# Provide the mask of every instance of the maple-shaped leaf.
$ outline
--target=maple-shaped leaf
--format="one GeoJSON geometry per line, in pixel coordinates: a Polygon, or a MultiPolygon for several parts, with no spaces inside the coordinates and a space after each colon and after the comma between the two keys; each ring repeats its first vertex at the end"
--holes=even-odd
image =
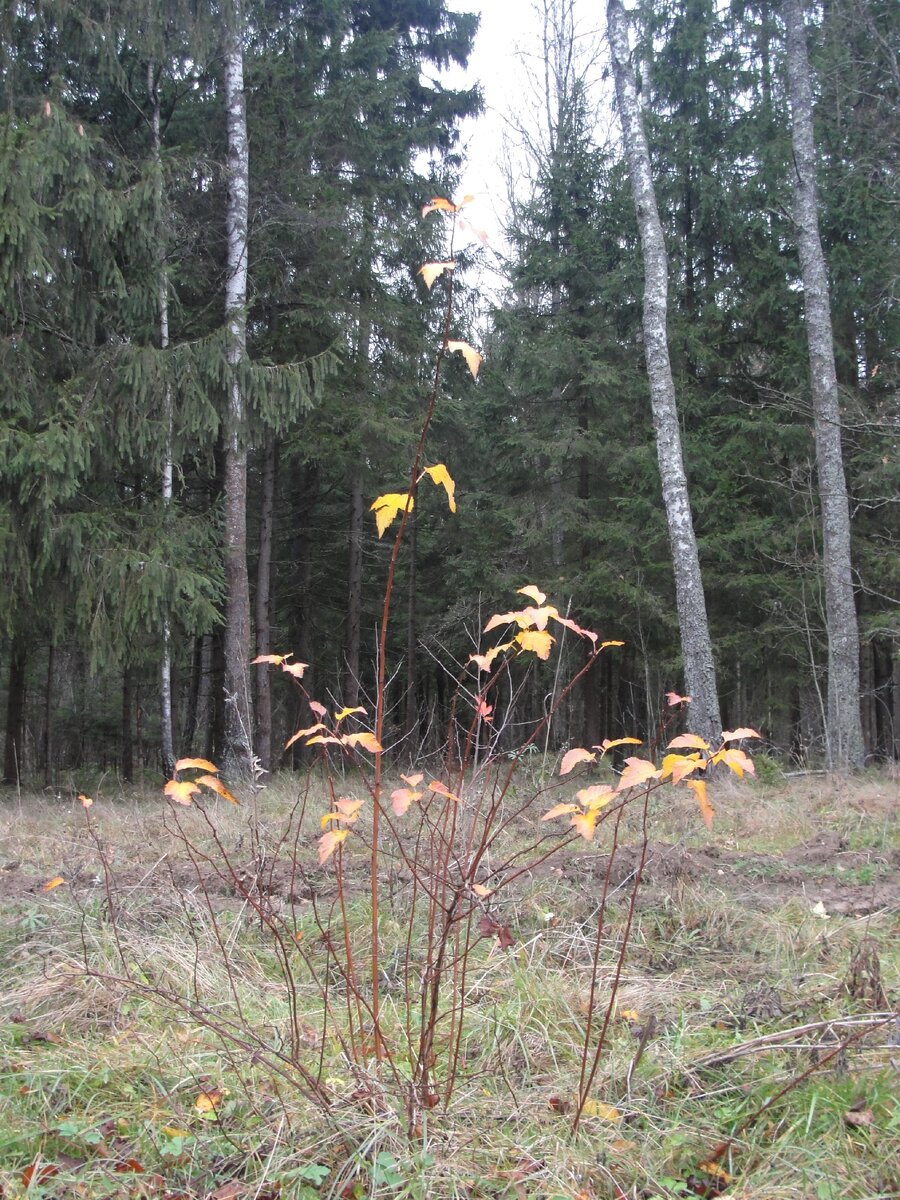
{"type": "Polygon", "coordinates": [[[611,801],[617,793],[610,785],[595,785],[579,790],[576,794],[576,799],[586,808],[592,811],[597,811],[611,801]]]}
{"type": "Polygon", "coordinates": [[[449,474],[445,464],[441,463],[425,468],[423,473],[428,475],[436,486],[444,486],[448,499],[448,505],[451,512],[456,513],[455,488],[455,482],[449,474]]]}
{"type": "Polygon", "coordinates": [[[438,781],[433,781],[428,784],[429,791],[443,796],[455,802],[461,802],[460,797],[452,792],[442,783],[438,781]]]}
{"type": "Polygon", "coordinates": [[[200,794],[200,789],[194,782],[171,780],[166,783],[163,793],[176,803],[185,806],[191,805],[193,794],[200,794]]]}
{"type": "Polygon", "coordinates": [[[513,646],[513,642],[507,642],[492,648],[483,655],[470,655],[469,662],[475,663],[479,670],[488,671],[496,657],[508,650],[513,646]]]}
{"type": "Polygon", "coordinates": [[[309,736],[320,731],[326,730],[327,726],[320,722],[318,722],[313,725],[297,731],[291,737],[285,744],[285,750],[289,748],[301,738],[309,736]]]}
{"type": "Polygon", "coordinates": [[[745,772],[755,776],[755,768],[753,762],[742,750],[730,747],[716,753],[711,759],[711,763],[725,763],[734,774],[742,779],[745,772]]]}
{"type": "Polygon", "coordinates": [[[692,697],[688,696],[682,696],[672,691],[665,693],[668,706],[673,707],[685,703],[691,703],[692,697]]]}
{"type": "Polygon", "coordinates": [[[424,774],[420,772],[411,775],[401,774],[399,777],[411,787],[416,787],[424,778],[424,774]]]}
{"type": "Polygon", "coordinates": [[[366,714],[366,709],[360,706],[352,707],[346,707],[346,706],[334,714],[334,719],[337,724],[347,717],[354,714],[360,713],[364,715],[366,714]]]}
{"type": "Polygon", "coordinates": [[[60,886],[66,882],[64,877],[60,875],[57,875],[46,882],[42,887],[42,891],[49,892],[60,886]]]}
{"type": "Polygon", "coordinates": [[[282,671],[287,673],[296,678],[302,678],[309,664],[298,662],[293,663],[283,662],[281,666],[282,671]]]}
{"type": "Polygon", "coordinates": [[[360,747],[372,753],[378,753],[382,751],[382,746],[373,733],[368,731],[365,731],[342,736],[340,740],[342,744],[351,747],[360,747]]]}
{"type": "Polygon", "coordinates": [[[451,261],[445,261],[441,262],[429,262],[420,267],[418,272],[422,277],[428,289],[431,290],[433,284],[444,272],[455,268],[455,262],[451,261]]]}
{"type": "Polygon", "coordinates": [[[688,733],[675,737],[668,745],[667,749],[690,748],[709,751],[710,747],[708,742],[698,735],[688,733]]]}
{"type": "Polygon", "coordinates": [[[630,787],[637,786],[651,779],[658,778],[660,773],[653,762],[630,756],[626,761],[626,766],[621,775],[617,787],[617,791],[623,791],[630,787]]]}
{"type": "Polygon", "coordinates": [[[234,805],[238,805],[238,801],[234,796],[220,780],[213,776],[209,775],[204,775],[197,778],[196,782],[201,785],[213,791],[234,805]]]}
{"type": "Polygon", "coordinates": [[[559,773],[562,775],[568,774],[578,764],[584,762],[592,762],[596,761],[596,755],[588,750],[580,748],[574,748],[566,752],[562,760],[559,773]]]}
{"type": "Polygon", "coordinates": [[[595,833],[597,818],[597,813],[594,809],[589,811],[575,814],[571,819],[571,824],[581,836],[583,838],[588,841],[592,841],[595,833]]]}
{"type": "Polygon", "coordinates": [[[516,635],[515,641],[519,643],[522,650],[528,652],[534,652],[541,661],[548,661],[552,647],[556,639],[546,631],[536,630],[523,630],[516,635]]]}
{"type": "Polygon", "coordinates": [[[641,739],[630,737],[624,737],[615,739],[604,739],[602,743],[594,748],[601,751],[602,756],[611,749],[620,745],[628,744],[641,745],[642,743],[641,739]]]}
{"type": "Polygon", "coordinates": [[[326,707],[319,703],[313,700],[309,700],[308,705],[311,711],[318,717],[324,717],[327,713],[326,707]]]}
{"type": "Polygon", "coordinates": [[[664,780],[671,776],[672,785],[677,785],[681,780],[701,767],[700,755],[695,753],[687,756],[675,754],[667,754],[663,759],[660,778],[664,780]]]}
{"type": "Polygon", "coordinates": [[[400,788],[391,792],[391,803],[394,814],[398,816],[403,816],[412,804],[422,798],[424,793],[410,788],[400,788]]]}
{"type": "Polygon", "coordinates": [[[732,741],[753,738],[761,740],[761,735],[752,728],[742,727],[732,731],[726,731],[722,733],[722,742],[725,743],[732,741]]]}
{"type": "Polygon", "coordinates": [[[544,604],[546,600],[546,594],[541,591],[534,585],[527,585],[517,590],[517,594],[521,594],[533,600],[536,605],[540,606],[544,604]]]}
{"type": "Polygon", "coordinates": [[[349,829],[332,829],[325,833],[318,841],[318,861],[321,866],[332,856],[339,845],[348,837],[349,829]]]}
{"type": "Polygon", "coordinates": [[[407,493],[386,493],[376,498],[369,509],[375,513],[376,524],[379,538],[381,538],[386,530],[393,522],[400,512],[410,511],[414,510],[414,499],[407,493]]]}
{"type": "Polygon", "coordinates": [[[283,655],[275,654],[267,654],[258,656],[251,661],[251,665],[264,664],[281,665],[290,654],[283,655]]]}
{"type": "Polygon", "coordinates": [[[571,803],[560,803],[551,808],[549,811],[542,816],[541,820],[544,821],[550,820],[563,815],[567,815],[578,811],[578,805],[571,803]]]}
{"type": "Polygon", "coordinates": [[[527,620],[529,625],[534,628],[542,631],[546,629],[548,622],[551,617],[558,617],[558,610],[553,606],[547,606],[537,607],[529,606],[523,610],[523,615],[527,620]]]}
{"type": "Polygon", "coordinates": [[[697,797],[702,817],[708,829],[712,830],[713,819],[715,811],[707,796],[707,786],[705,780],[688,780],[686,786],[693,790],[697,797]]]}
{"type": "Polygon", "coordinates": [[[475,706],[475,711],[478,718],[489,724],[492,720],[493,706],[488,704],[482,697],[478,697],[475,706]]]}
{"type": "Polygon", "coordinates": [[[477,378],[480,366],[483,360],[483,356],[470,345],[466,342],[458,340],[448,340],[446,347],[448,351],[461,353],[464,358],[473,378],[477,378]]]}
{"type": "Polygon", "coordinates": [[[423,218],[433,211],[438,211],[450,213],[457,213],[458,207],[446,198],[442,197],[434,197],[422,207],[422,215],[423,218]]]}
{"type": "Polygon", "coordinates": [[[181,758],[176,761],[174,769],[177,772],[187,769],[198,769],[208,773],[218,774],[219,769],[216,765],[206,759],[198,758],[181,758]]]}

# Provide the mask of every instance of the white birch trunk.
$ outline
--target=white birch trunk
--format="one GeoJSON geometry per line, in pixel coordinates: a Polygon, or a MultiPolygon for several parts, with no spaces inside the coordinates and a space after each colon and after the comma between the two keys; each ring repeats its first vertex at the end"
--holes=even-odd
{"type": "Polygon", "coordinates": [[[620,0],[608,0],[607,29],[625,154],[640,233],[645,277],[644,286],[643,330],[657,453],[672,556],[686,688],[691,697],[690,729],[716,744],[722,731],[714,665],[698,553],[693,527],[667,339],[668,264],[665,243],[657,207],[649,153],[629,47],[627,18],[620,0]]]}
{"type": "MultiPolygon", "coordinates": [[[[231,386],[225,431],[224,496],[226,600],[225,604],[224,661],[225,719],[223,765],[232,776],[246,775],[251,771],[250,632],[250,610],[246,522],[247,452],[244,440],[245,404],[236,373],[231,386]]],[[[227,240],[227,266],[225,310],[229,365],[236,369],[245,358],[248,257],[249,159],[243,72],[242,31],[242,6],[239,0],[232,0],[227,19],[224,55],[224,87],[228,143],[226,232],[227,240]]]]}
{"type": "Polygon", "coordinates": [[[841,445],[841,419],[834,354],[828,277],[819,231],[812,93],[804,20],[800,0],[785,0],[784,6],[794,162],[793,181],[794,207],[809,353],[819,495],[821,508],[828,658],[826,747],[828,766],[836,771],[863,766],[864,758],[860,705],[859,637],[851,564],[850,516],[841,445]]]}

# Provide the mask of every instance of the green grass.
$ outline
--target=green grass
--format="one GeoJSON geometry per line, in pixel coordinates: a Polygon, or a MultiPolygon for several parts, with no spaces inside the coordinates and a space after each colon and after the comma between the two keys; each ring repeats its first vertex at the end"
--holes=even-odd
{"type": "MultiPolygon", "coordinates": [[[[506,953],[486,938],[471,951],[459,1081],[450,1107],[426,1112],[413,1139],[407,1135],[402,1092],[369,1062],[355,1067],[323,1024],[322,993],[299,965],[292,997],[271,940],[239,898],[216,892],[210,909],[186,868],[184,848],[166,825],[160,798],[99,798],[90,813],[117,880],[112,898],[101,883],[102,864],[78,806],[27,797],[9,802],[0,835],[0,862],[21,861],[13,874],[29,883],[3,901],[0,940],[0,1190],[3,1197],[210,1196],[230,1182],[234,1198],[544,1198],[644,1199],[694,1194],[714,1181],[700,1166],[737,1130],[719,1165],[729,1176],[724,1195],[742,1200],[868,1200],[900,1195],[900,1130],[889,1028],[864,1038],[763,1110],[766,1101],[834,1048],[826,1028],[707,1067],[701,1062],[753,1039],[811,1023],[867,1017],[872,1003],[845,991],[851,956],[865,938],[879,956],[883,986],[897,1004],[898,948],[896,912],[820,918],[804,892],[804,872],[764,905],[720,878],[666,878],[639,895],[628,956],[592,1098],[616,1109],[587,1117],[577,1138],[570,1125],[588,997],[602,839],[523,879],[496,906],[516,941],[506,953]],[[275,1073],[257,1055],[215,1035],[216,1022],[235,1019],[274,1054],[286,1045],[291,1000],[298,1009],[302,1062],[322,1070],[336,1101],[327,1117],[306,1100],[290,1070],[275,1073]],[[656,1022],[639,1062],[633,1065],[643,1023],[656,1022]],[[69,882],[47,894],[40,885],[58,872],[69,882]],[[221,1091],[210,1112],[198,1110],[198,1097],[221,1091]],[[166,990],[185,999],[180,1010],[159,999],[166,990]],[[758,999],[775,993],[775,1009],[758,999]],[[133,983],[121,980],[123,958],[133,983]]],[[[837,832],[883,855],[894,837],[889,821],[852,810],[843,789],[820,779],[797,787],[722,786],[715,798],[718,824],[709,835],[681,795],[659,800],[651,814],[653,840],[727,848],[752,867],[755,854],[780,854],[820,832],[837,832]]],[[[386,879],[382,912],[384,1021],[401,1077],[405,1072],[402,960],[408,885],[386,879]]],[[[364,855],[351,859],[348,915],[364,983],[368,912],[364,855]]],[[[627,909],[625,889],[613,895],[601,947],[601,997],[607,997],[627,909]]],[[[272,845],[294,793],[280,782],[255,803],[264,841],[272,845]]],[[[240,860],[248,856],[248,812],[223,805],[215,811],[223,842],[240,860]]],[[[293,905],[308,946],[318,937],[307,900],[293,905]]],[[[874,858],[870,875],[859,866],[842,881],[861,885],[888,877],[874,858]]],[[[330,997],[338,1023],[347,1013],[340,978],[332,977],[330,997]]],[[[317,803],[300,857],[312,865],[317,803]]]]}

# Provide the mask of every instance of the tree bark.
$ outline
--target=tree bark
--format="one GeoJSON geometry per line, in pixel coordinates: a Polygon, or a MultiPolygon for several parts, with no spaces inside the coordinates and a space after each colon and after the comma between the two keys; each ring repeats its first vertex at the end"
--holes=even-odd
{"type": "Polygon", "coordinates": [[[668,266],[663,232],[658,212],[649,153],[629,49],[627,17],[620,0],[608,0],[607,23],[617,101],[622,127],[624,148],[640,235],[644,268],[643,330],[657,453],[672,556],[686,689],[692,697],[690,728],[714,744],[722,732],[715,673],[698,553],[691,515],[667,336],[668,266]]]}
{"type": "Polygon", "coordinates": [[[228,143],[226,232],[227,236],[227,269],[225,311],[227,335],[227,358],[232,371],[225,434],[224,497],[224,549],[226,592],[224,632],[224,725],[223,768],[231,778],[249,776],[252,768],[251,734],[252,726],[249,667],[250,647],[250,601],[247,556],[246,504],[247,490],[247,452],[245,440],[245,406],[238,372],[246,351],[246,304],[248,261],[249,156],[243,76],[242,32],[242,8],[240,0],[234,0],[225,30],[224,85],[228,143]]]}
{"type": "Polygon", "coordinates": [[[55,664],[56,660],[55,645],[52,639],[48,646],[47,670],[45,682],[44,709],[43,752],[44,780],[45,786],[51,786],[54,780],[53,761],[54,744],[53,739],[53,726],[55,687],[55,664]]]}
{"type": "Polygon", "coordinates": [[[828,650],[828,687],[826,744],[827,764],[832,771],[859,768],[865,763],[860,707],[859,635],[851,567],[850,518],[841,442],[841,419],[834,354],[829,285],[819,230],[812,92],[803,15],[799,0],[785,0],[784,12],[792,126],[794,219],[797,233],[809,356],[817,467],[823,535],[823,562],[828,650]]]}
{"type": "MultiPolygon", "coordinates": [[[[274,431],[268,429],[265,438],[262,477],[262,498],[257,569],[256,604],[256,650],[258,656],[271,654],[271,573],[276,471],[277,467],[277,446],[274,431]]],[[[272,723],[271,668],[266,664],[260,664],[257,669],[256,688],[256,749],[262,770],[269,774],[272,769],[272,723]]]]}
{"type": "Polygon", "coordinates": [[[9,667],[3,783],[9,785],[16,785],[20,783],[24,766],[23,759],[25,721],[26,677],[26,655],[22,647],[20,638],[16,638],[13,643],[9,667]]]}
{"type": "Polygon", "coordinates": [[[418,751],[419,706],[418,701],[418,642],[417,619],[417,514],[414,509],[409,516],[407,527],[407,553],[409,565],[409,575],[407,585],[407,647],[405,717],[404,723],[410,761],[415,762],[418,751]]]}
{"type": "Polygon", "coordinates": [[[344,670],[343,699],[346,706],[354,707],[358,704],[360,687],[359,682],[363,563],[363,531],[364,509],[362,476],[358,471],[353,478],[351,486],[351,509],[350,513],[347,611],[344,642],[344,670]]]}
{"type": "Polygon", "coordinates": [[[135,702],[134,669],[131,664],[126,664],[123,670],[122,689],[121,735],[122,742],[121,767],[123,781],[127,783],[133,782],[134,772],[134,720],[135,702]]]}

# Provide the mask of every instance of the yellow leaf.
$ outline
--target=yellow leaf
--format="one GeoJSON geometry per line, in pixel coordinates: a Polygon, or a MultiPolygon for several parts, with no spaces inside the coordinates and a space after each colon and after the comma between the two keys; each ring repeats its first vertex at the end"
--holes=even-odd
{"type": "Polygon", "coordinates": [[[458,211],[457,206],[447,199],[443,197],[433,197],[430,202],[423,206],[422,211],[422,217],[424,217],[433,211],[441,211],[450,213],[454,213],[458,211]]]}
{"type": "Polygon", "coordinates": [[[336,723],[339,723],[348,716],[359,713],[366,715],[366,709],[360,706],[354,707],[346,707],[346,706],[334,714],[334,719],[336,723]]]}
{"type": "Polygon", "coordinates": [[[81,803],[82,807],[86,809],[92,806],[94,802],[92,798],[87,796],[83,794],[78,794],[77,799],[81,803]]]}
{"type": "Polygon", "coordinates": [[[594,1099],[588,1098],[585,1102],[582,1109],[583,1115],[597,1117],[603,1120],[613,1122],[617,1121],[621,1119],[621,1114],[619,1110],[614,1107],[594,1099]]]}
{"type": "Polygon", "coordinates": [[[579,790],[576,794],[577,800],[585,807],[591,811],[597,811],[611,801],[616,794],[613,788],[607,785],[595,785],[579,790]]]}
{"type": "Polygon", "coordinates": [[[579,748],[575,748],[566,752],[562,760],[560,768],[560,775],[566,775],[578,764],[584,762],[594,762],[597,756],[589,750],[579,748]]]}
{"type": "Polygon", "coordinates": [[[443,274],[445,270],[453,270],[456,262],[450,261],[432,262],[423,265],[418,272],[422,277],[429,291],[436,280],[443,274]]]}
{"type": "Polygon", "coordinates": [[[495,628],[502,626],[506,626],[513,623],[517,624],[520,629],[525,630],[532,624],[531,618],[525,610],[523,611],[511,612],[493,615],[483,630],[484,633],[490,632],[495,628]]]}
{"type": "Polygon", "coordinates": [[[632,737],[623,737],[615,739],[604,739],[601,745],[594,747],[601,751],[602,756],[611,749],[617,746],[627,744],[642,745],[642,740],[632,737]]]}
{"type": "Polygon", "coordinates": [[[469,662],[474,662],[480,671],[485,671],[489,670],[494,659],[500,654],[511,648],[514,643],[508,642],[488,650],[485,655],[470,655],[469,662]]]}
{"type": "Polygon", "coordinates": [[[755,776],[755,768],[750,758],[740,749],[730,748],[718,751],[711,760],[714,763],[724,762],[734,774],[742,779],[745,772],[755,776]]]}
{"type": "Polygon", "coordinates": [[[166,795],[176,803],[185,806],[189,806],[192,802],[191,795],[200,793],[200,789],[195,783],[188,781],[182,781],[170,780],[166,784],[163,790],[166,795]]]}
{"type": "Polygon", "coordinates": [[[376,498],[370,507],[370,511],[374,511],[379,539],[383,536],[384,532],[393,522],[401,511],[412,511],[414,507],[413,498],[407,493],[388,493],[376,498]]]}
{"type": "Polygon", "coordinates": [[[715,1162],[710,1161],[698,1164],[698,1169],[719,1180],[725,1185],[732,1183],[732,1176],[715,1162]]]}
{"type": "Polygon", "coordinates": [[[282,671],[291,675],[296,678],[302,678],[306,669],[310,664],[298,662],[292,663],[282,662],[281,667],[282,671]]]}
{"type": "Polygon", "coordinates": [[[428,784],[428,788],[434,793],[441,795],[455,802],[460,802],[460,797],[453,793],[442,783],[438,781],[433,781],[428,784]]]}
{"type": "Polygon", "coordinates": [[[493,894],[493,890],[481,884],[473,884],[472,887],[474,894],[481,898],[486,898],[493,894]]]}
{"type": "Polygon", "coordinates": [[[639,1014],[637,1010],[629,1009],[623,1009],[618,1014],[621,1019],[631,1022],[635,1022],[639,1020],[639,1014]]]}
{"type": "Polygon", "coordinates": [[[210,1114],[215,1112],[222,1101],[229,1093],[227,1089],[214,1088],[200,1092],[195,1101],[195,1109],[201,1114],[210,1114]]]}
{"type": "Polygon", "coordinates": [[[449,507],[451,512],[456,512],[455,491],[455,482],[450,476],[445,465],[441,463],[434,466],[425,468],[424,473],[429,475],[435,485],[443,486],[447,494],[449,507]]]}
{"type": "Polygon", "coordinates": [[[284,748],[287,749],[301,738],[326,729],[328,727],[320,722],[308,727],[297,731],[286,743],[284,748]]]}
{"type": "Polygon", "coordinates": [[[45,883],[42,888],[42,891],[49,892],[66,882],[64,877],[60,875],[57,875],[45,883]]]}
{"type": "Polygon", "coordinates": [[[330,744],[341,745],[344,739],[336,736],[319,734],[308,739],[305,745],[310,746],[316,744],[330,744]]]}
{"type": "Polygon", "coordinates": [[[543,661],[548,661],[552,645],[557,640],[545,631],[535,630],[523,630],[516,635],[515,641],[519,643],[522,651],[533,652],[543,661]]]}
{"type": "Polygon", "coordinates": [[[382,746],[372,732],[366,731],[342,736],[340,740],[342,744],[352,748],[358,746],[372,753],[377,753],[382,751],[382,746]]]}
{"type": "Polygon", "coordinates": [[[722,742],[724,743],[735,740],[739,740],[749,738],[761,739],[761,735],[752,728],[742,727],[732,731],[726,731],[722,733],[722,742]]]}
{"type": "Polygon", "coordinates": [[[400,778],[410,786],[414,788],[422,781],[424,777],[423,773],[419,772],[412,775],[401,774],[400,778]]]}
{"type": "Polygon", "coordinates": [[[517,594],[521,594],[533,600],[537,606],[543,605],[546,600],[546,594],[541,591],[534,585],[527,585],[517,590],[517,594]]]}
{"type": "Polygon", "coordinates": [[[693,790],[697,797],[702,817],[708,829],[712,829],[713,819],[715,811],[712,805],[707,798],[707,786],[705,780],[688,780],[686,786],[693,790]]]}
{"type": "Polygon", "coordinates": [[[171,1126],[163,1126],[161,1131],[170,1138],[188,1138],[192,1136],[190,1132],[171,1126]]]}
{"type": "Polygon", "coordinates": [[[216,765],[205,759],[199,758],[183,758],[176,761],[174,770],[178,772],[185,769],[199,769],[205,772],[218,773],[219,769],[216,765]]]}
{"type": "Polygon", "coordinates": [[[281,665],[290,655],[267,654],[258,656],[251,661],[251,665],[264,664],[281,665]]]}
{"type": "Polygon", "coordinates": [[[350,824],[356,821],[359,812],[363,805],[363,801],[358,799],[340,798],[334,803],[337,811],[327,813],[321,818],[320,827],[324,829],[331,821],[335,821],[350,824]]]}
{"type": "Polygon", "coordinates": [[[570,803],[559,803],[542,816],[542,821],[550,820],[562,815],[567,815],[578,811],[577,805],[570,803]]]}
{"type": "Polygon", "coordinates": [[[671,775],[672,784],[678,784],[681,780],[701,767],[700,755],[695,753],[688,756],[673,754],[666,755],[663,759],[660,778],[665,779],[671,775]]]}
{"type": "Polygon", "coordinates": [[[239,802],[220,780],[210,775],[202,775],[195,782],[213,791],[231,803],[237,805],[239,802]]]}
{"type": "Polygon", "coordinates": [[[475,350],[472,346],[465,342],[457,340],[448,340],[446,347],[449,352],[458,352],[462,354],[471,373],[473,378],[477,378],[480,366],[483,359],[481,354],[475,350]]]}
{"type": "Polygon", "coordinates": [[[398,816],[403,816],[408,810],[412,803],[422,798],[423,793],[409,788],[402,788],[396,789],[391,793],[391,800],[393,812],[398,816]]]}
{"type": "Polygon", "coordinates": [[[334,853],[337,848],[346,838],[349,832],[347,829],[332,829],[327,832],[319,839],[318,846],[318,860],[320,865],[323,865],[334,853]]]}
{"type": "Polygon", "coordinates": [[[595,831],[597,819],[597,814],[596,810],[590,810],[583,813],[578,813],[572,816],[571,820],[571,824],[584,839],[590,841],[593,839],[595,831]]]}
{"type": "Polygon", "coordinates": [[[626,761],[626,766],[621,776],[616,790],[621,791],[659,777],[660,773],[652,762],[634,757],[628,757],[626,761]]]}
{"type": "Polygon", "coordinates": [[[550,617],[558,618],[558,610],[553,606],[545,606],[537,608],[530,606],[524,610],[522,615],[527,619],[529,625],[537,629],[542,631],[546,629],[550,617]]]}
{"type": "Polygon", "coordinates": [[[708,751],[710,748],[709,743],[697,735],[688,733],[675,737],[668,745],[667,749],[690,748],[708,751]]]}

